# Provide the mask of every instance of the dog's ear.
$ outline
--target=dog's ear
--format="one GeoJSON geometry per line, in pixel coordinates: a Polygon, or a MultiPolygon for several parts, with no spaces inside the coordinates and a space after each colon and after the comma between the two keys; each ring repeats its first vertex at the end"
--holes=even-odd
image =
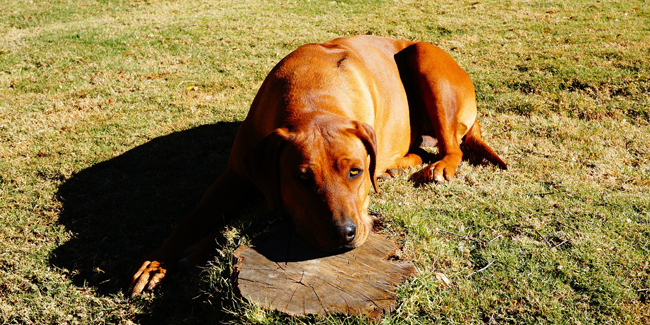
{"type": "Polygon", "coordinates": [[[281,203],[280,185],[279,183],[280,177],[279,160],[281,151],[284,143],[290,139],[290,134],[287,128],[278,128],[264,138],[243,156],[244,167],[250,179],[263,193],[270,209],[274,210],[280,207],[281,203]]]}
{"type": "Polygon", "coordinates": [[[366,149],[368,154],[371,157],[369,170],[371,182],[375,191],[375,192],[379,193],[377,183],[377,179],[375,174],[376,168],[377,153],[377,149],[376,138],[374,130],[371,126],[365,123],[357,121],[352,121],[355,127],[353,132],[361,139],[366,149]]]}

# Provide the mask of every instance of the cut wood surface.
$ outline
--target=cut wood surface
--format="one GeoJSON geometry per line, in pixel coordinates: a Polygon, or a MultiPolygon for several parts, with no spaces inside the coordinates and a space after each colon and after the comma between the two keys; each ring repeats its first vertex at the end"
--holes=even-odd
{"type": "Polygon", "coordinates": [[[397,285],[416,272],[412,263],[399,260],[394,254],[397,248],[394,241],[378,234],[371,233],[367,241],[357,249],[333,255],[320,252],[312,248],[295,235],[291,225],[287,225],[257,241],[251,246],[240,246],[234,253],[239,260],[238,287],[242,296],[247,299],[258,303],[266,309],[275,309],[291,315],[300,315],[341,313],[355,315],[364,315],[375,320],[394,309],[396,297],[395,290],[397,285]]]}

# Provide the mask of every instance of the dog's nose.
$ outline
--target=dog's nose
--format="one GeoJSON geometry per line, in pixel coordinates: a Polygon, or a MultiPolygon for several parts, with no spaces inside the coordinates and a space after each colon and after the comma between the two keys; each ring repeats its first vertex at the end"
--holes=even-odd
{"type": "Polygon", "coordinates": [[[349,224],[339,228],[342,237],[344,238],[346,242],[350,242],[355,238],[356,232],[356,225],[354,224],[349,224]]]}
{"type": "Polygon", "coordinates": [[[351,222],[340,225],[334,226],[333,233],[335,241],[339,244],[344,245],[353,241],[356,235],[356,225],[351,222]]]}

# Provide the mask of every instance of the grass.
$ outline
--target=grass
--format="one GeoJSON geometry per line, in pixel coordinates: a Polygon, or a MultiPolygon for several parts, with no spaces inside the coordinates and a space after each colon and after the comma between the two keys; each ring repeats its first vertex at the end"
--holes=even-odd
{"type": "Polygon", "coordinates": [[[470,75],[476,87],[485,138],[511,166],[505,173],[490,166],[462,164],[452,183],[415,188],[405,176],[382,182],[380,194],[372,194],[371,211],[384,219],[384,232],[405,246],[401,257],[414,261],[420,273],[399,288],[398,309],[381,322],[387,324],[469,323],[642,324],[650,322],[650,122],[650,8],[641,1],[333,1],[88,1],[60,0],[47,2],[18,0],[0,3],[0,318],[1,324],[190,323],[295,323],[358,324],[366,320],[336,315],[320,318],[290,318],[241,301],[232,292],[231,250],[274,217],[262,207],[251,207],[245,221],[228,231],[231,241],[206,268],[172,276],[155,295],[130,301],[119,291],[138,260],[159,245],[224,167],[234,134],[264,76],[282,57],[301,44],[349,35],[369,34],[428,41],[448,51],[470,75]],[[436,273],[445,274],[453,283],[449,286],[436,280],[436,273]]]}

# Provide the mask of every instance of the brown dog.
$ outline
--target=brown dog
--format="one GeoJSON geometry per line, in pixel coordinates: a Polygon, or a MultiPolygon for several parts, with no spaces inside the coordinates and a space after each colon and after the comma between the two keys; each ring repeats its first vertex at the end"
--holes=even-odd
{"type": "Polygon", "coordinates": [[[377,191],[377,177],[395,169],[419,165],[423,162],[419,149],[424,134],[436,138],[441,159],[427,166],[415,176],[421,182],[451,180],[463,156],[459,144],[463,142],[480,157],[506,170],[506,164],[481,140],[473,85],[468,76],[447,53],[430,44],[370,36],[357,36],[302,46],[283,59],[269,74],[255,97],[248,115],[237,133],[227,168],[204,195],[199,205],[173,232],[163,245],[150,256],[133,276],[129,290],[134,296],[158,284],[168,271],[179,265],[195,264],[215,247],[215,230],[225,224],[253,195],[261,191],[271,209],[281,209],[290,215],[298,234],[311,245],[324,251],[355,248],[364,243],[372,227],[372,220],[367,211],[370,187],[377,191]]]}

